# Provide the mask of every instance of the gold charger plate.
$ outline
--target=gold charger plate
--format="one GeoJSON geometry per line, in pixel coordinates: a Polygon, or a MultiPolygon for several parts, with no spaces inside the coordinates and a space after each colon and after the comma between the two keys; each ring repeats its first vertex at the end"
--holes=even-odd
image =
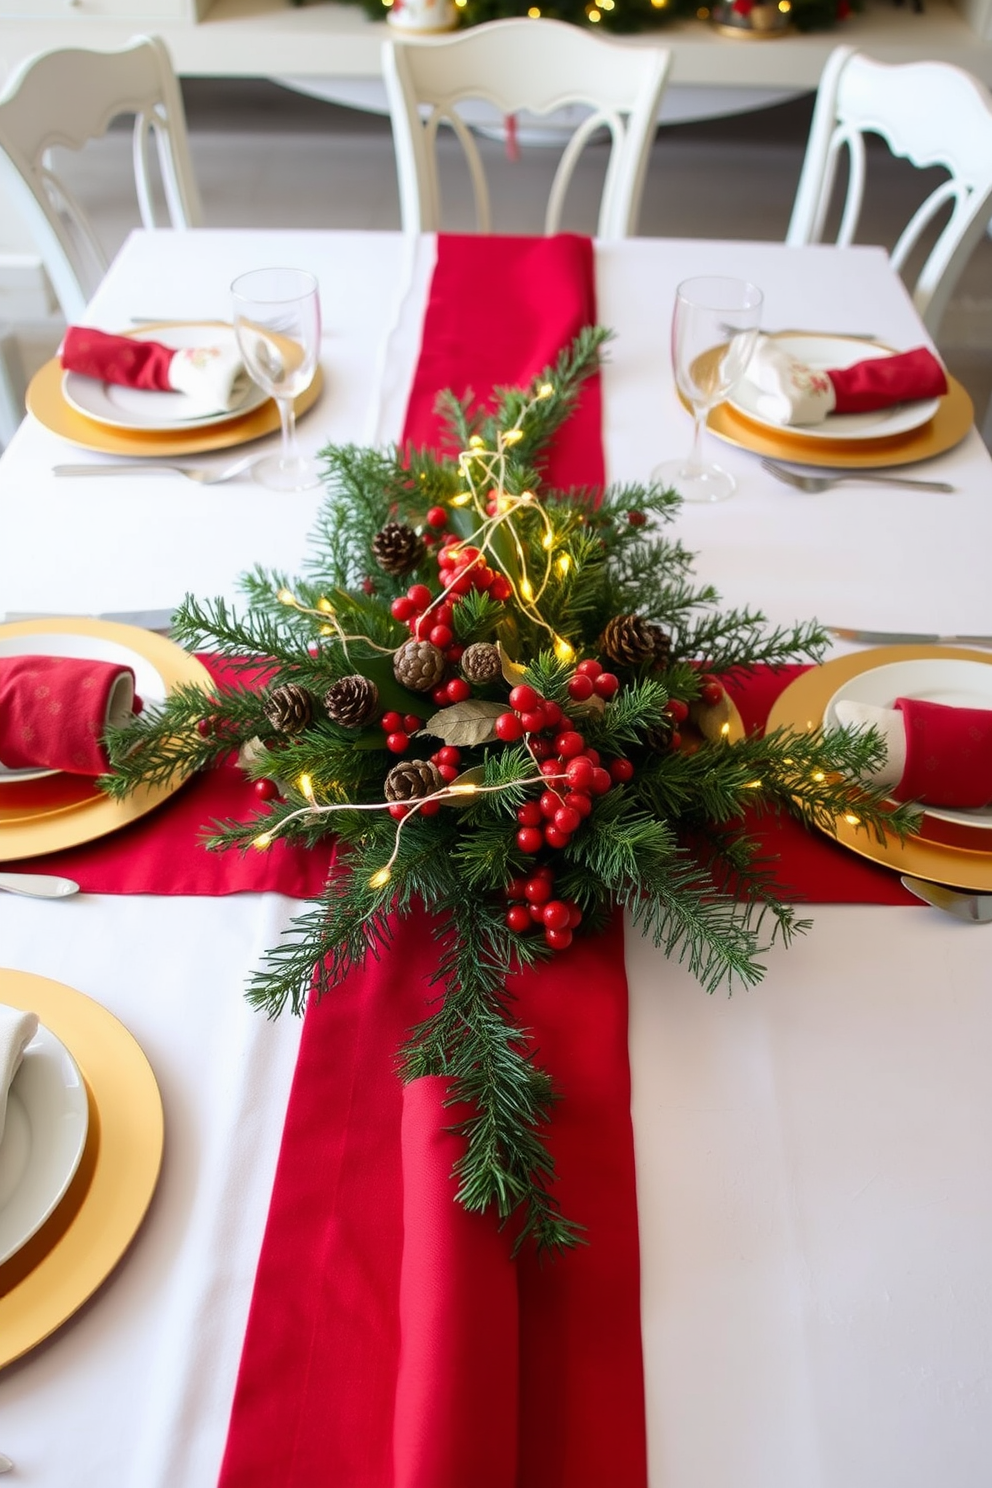
{"type": "MultiPolygon", "coordinates": [[[[900,661],[943,658],[976,661],[992,665],[992,654],[956,647],[907,645],[873,648],[857,654],[835,658],[801,675],[780,694],[769,714],[767,729],[787,728],[800,733],[821,727],[827,702],[841,684],[876,667],[900,661]]],[[[992,891],[992,848],[981,851],[915,835],[902,842],[890,834],[880,843],[871,834],[841,818],[836,822],[836,840],[855,853],[897,872],[972,891],[992,891]]],[[[970,833],[967,841],[974,841],[975,833],[970,833]]]]}
{"type": "Polygon", "coordinates": [[[41,1021],[65,1044],[81,1069],[87,1089],[90,1120],[83,1157],[68,1191],[48,1222],[0,1268],[0,1368],[10,1363],[45,1339],[83,1305],[113,1270],[136,1235],[159,1178],[165,1127],[160,1093],[147,1058],[127,1029],[100,1004],[67,986],[32,974],[4,969],[0,971],[0,1002],[37,1013],[41,1021]]]}
{"type": "MultiPolygon", "coordinates": [[[[280,419],[276,403],[270,398],[248,414],[196,430],[159,431],[125,430],[104,425],[81,414],[66,401],[62,387],[63,369],[57,356],[44,364],[31,380],[26,393],[26,408],[48,430],[78,446],[92,451],[129,456],[155,458],[197,454],[243,444],[280,430],[280,419]]],[[[310,385],[294,402],[297,418],[310,409],[319,397],[324,382],[319,364],[310,385]]]]}
{"type": "Polygon", "coordinates": [[[917,429],[879,439],[826,441],[807,438],[798,432],[777,432],[755,423],[726,403],[719,404],[709,414],[706,427],[723,441],[758,454],[813,467],[866,469],[907,464],[932,458],[953,448],[965,437],[973,425],[974,411],[971,398],[960,382],[948,375],[948,389],[932,419],[917,429]]]}
{"type": "MultiPolygon", "coordinates": [[[[17,787],[11,787],[9,792],[0,791],[0,862],[39,856],[97,839],[145,815],[173,795],[183,782],[178,778],[166,785],[141,786],[124,801],[115,801],[100,793],[93,795],[90,781],[81,783],[79,800],[68,799],[50,808],[41,803],[36,810],[26,811],[15,795],[17,787]]],[[[184,682],[210,691],[213,685],[209,674],[199,661],[170,640],[143,629],[97,619],[56,617],[51,619],[22,621],[0,626],[0,636],[33,635],[48,632],[94,636],[126,646],[154,665],[169,690],[184,682]]]]}

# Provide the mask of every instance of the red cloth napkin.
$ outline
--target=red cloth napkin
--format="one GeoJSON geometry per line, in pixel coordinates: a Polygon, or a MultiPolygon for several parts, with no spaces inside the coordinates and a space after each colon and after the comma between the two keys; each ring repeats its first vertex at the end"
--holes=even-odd
{"type": "Polygon", "coordinates": [[[948,391],[944,368],[928,348],[920,347],[904,353],[862,361],[843,369],[831,369],[826,372],[836,394],[835,414],[849,414],[874,411],[907,401],[926,399],[942,396],[948,391]]]}
{"type": "Polygon", "coordinates": [[[893,794],[897,799],[959,809],[984,807],[992,801],[992,710],[955,707],[913,698],[897,698],[894,706],[903,714],[907,750],[905,769],[893,794]]]}
{"type": "Polygon", "coordinates": [[[63,369],[112,383],[147,390],[172,391],[169,371],[176,350],[154,341],[110,334],[88,327],[68,327],[62,344],[61,357],[63,369]]]}
{"type": "Polygon", "coordinates": [[[127,710],[129,714],[134,678],[132,669],[104,662],[49,656],[19,656],[0,660],[0,760],[10,769],[37,767],[96,777],[108,769],[108,761],[101,740],[107,726],[111,697],[121,678],[130,678],[127,710]]]}

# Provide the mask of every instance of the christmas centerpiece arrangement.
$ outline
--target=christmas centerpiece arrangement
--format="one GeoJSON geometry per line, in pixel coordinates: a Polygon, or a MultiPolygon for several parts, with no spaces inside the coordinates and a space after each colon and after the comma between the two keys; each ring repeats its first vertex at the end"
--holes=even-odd
{"type": "Polygon", "coordinates": [[[436,1002],[402,1049],[401,1076],[444,1075],[453,1102],[468,1102],[457,1198],[469,1209],[517,1215],[520,1236],[546,1247],[571,1244],[575,1231],[555,1201],[553,1166],[541,1135],[557,1098],[568,1100],[567,1082],[543,1067],[514,1011],[512,971],[563,956],[574,964],[576,1018],[582,1018],[582,943],[620,909],[668,955],[686,963],[706,989],[758,980],[764,948],[806,926],[776,892],[772,872],[743,825],[746,813],[790,812],[821,828],[852,812],[874,832],[911,826],[912,814],[857,781],[877,767],[883,748],[876,734],[838,731],[743,737],[723,681],[749,668],[819,657],[827,638],[815,623],[772,628],[752,609],[720,610],[716,593],[693,580],[691,555],[666,531],[679,497],[651,484],[559,492],[542,482],[542,454],[597,365],[605,332],[588,328],[531,387],[497,390],[491,413],[446,393],[441,399],[453,453],[337,446],[324,451],[328,492],[306,574],[295,579],[260,568],[244,578],[245,610],[188,598],[174,622],[178,641],[224,659],[225,679],[211,695],[187,685],[108,738],[115,771],[102,782],[111,795],[213,766],[237,752],[259,799],[251,819],[212,824],[210,848],[264,853],[279,839],[311,846],[332,838],[336,848],[324,892],[270,953],[248,994],[266,1012],[302,1011],[310,994],[329,997],[347,972],[387,946],[394,917],[419,917],[436,941],[436,1002]]]}

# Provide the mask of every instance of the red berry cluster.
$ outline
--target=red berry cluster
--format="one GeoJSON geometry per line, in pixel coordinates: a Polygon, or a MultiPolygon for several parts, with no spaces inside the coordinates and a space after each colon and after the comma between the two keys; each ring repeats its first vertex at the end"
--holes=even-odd
{"type": "Polygon", "coordinates": [[[569,696],[576,702],[585,702],[595,695],[606,701],[613,697],[619,688],[619,680],[613,673],[607,672],[597,660],[590,659],[579,663],[568,685],[569,696]]]}
{"type": "Polygon", "coordinates": [[[511,691],[509,701],[513,711],[499,715],[493,725],[498,738],[511,743],[527,736],[527,747],[549,783],[538,799],[526,801],[516,812],[519,827],[515,838],[520,851],[531,856],[545,847],[563,849],[592,809],[592,797],[606,793],[614,784],[631,780],[635,770],[629,759],[617,758],[604,767],[597,750],[587,747],[583,735],[574,728],[557,703],[541,698],[534,688],[524,683],[511,691]]]}
{"type": "Polygon", "coordinates": [[[480,550],[473,546],[462,543],[456,536],[448,535],[438,552],[439,575],[445,590],[457,597],[462,597],[471,590],[487,591],[495,601],[502,603],[509,599],[512,593],[511,586],[504,575],[490,568],[480,550]]]}
{"type": "Polygon", "coordinates": [[[464,648],[456,642],[453,627],[453,605],[447,601],[438,601],[425,584],[414,584],[408,589],[407,594],[393,600],[390,606],[392,617],[407,624],[412,636],[421,640],[428,640],[445,654],[447,661],[455,662],[459,660],[464,648]]]}
{"type": "Polygon", "coordinates": [[[538,866],[529,878],[516,877],[506,886],[506,896],[512,903],[504,918],[508,927],[515,932],[522,933],[536,927],[543,927],[546,944],[557,950],[565,950],[571,943],[575,928],[580,924],[582,917],[581,911],[575,903],[553,897],[554,873],[548,865],[538,866]]]}
{"type": "Polygon", "coordinates": [[[386,747],[393,753],[402,754],[409,745],[411,736],[422,727],[423,721],[416,715],[402,715],[396,711],[388,711],[381,716],[380,725],[386,734],[386,747]]]}

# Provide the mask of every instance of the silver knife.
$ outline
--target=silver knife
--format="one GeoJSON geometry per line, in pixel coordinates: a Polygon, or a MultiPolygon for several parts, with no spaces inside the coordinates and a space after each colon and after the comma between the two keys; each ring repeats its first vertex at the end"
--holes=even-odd
{"type": "Polygon", "coordinates": [[[894,632],[826,626],[827,633],[846,641],[872,645],[903,644],[936,645],[959,645],[983,647],[992,647],[992,635],[948,635],[902,632],[894,632]]]}

